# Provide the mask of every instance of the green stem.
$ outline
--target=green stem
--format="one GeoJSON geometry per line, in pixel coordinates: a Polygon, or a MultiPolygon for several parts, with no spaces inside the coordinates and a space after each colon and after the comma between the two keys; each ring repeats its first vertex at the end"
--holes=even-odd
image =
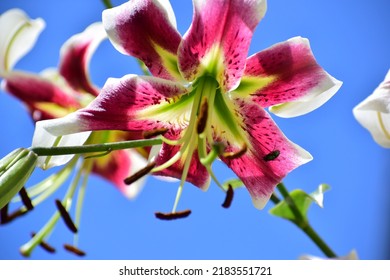
{"type": "Polygon", "coordinates": [[[304,228],[300,227],[306,234],[321,250],[328,258],[336,258],[337,256],[333,251],[324,241],[318,234],[311,226],[308,222],[304,228]]]}
{"type": "Polygon", "coordinates": [[[103,3],[106,8],[109,9],[113,7],[113,6],[110,0],[102,0],[103,3]]]}
{"type": "Polygon", "coordinates": [[[81,146],[68,146],[46,147],[34,147],[30,149],[39,156],[51,156],[60,155],[79,154],[99,152],[110,152],[114,150],[121,150],[131,148],[136,148],[141,147],[158,145],[162,144],[161,138],[153,138],[155,139],[137,140],[125,141],[119,142],[115,142],[100,144],[93,144],[81,146]]]}
{"type": "Polygon", "coordinates": [[[274,193],[270,196],[272,197],[270,198],[272,202],[276,205],[277,204],[281,201],[278,196],[274,193]]]}
{"type": "Polygon", "coordinates": [[[305,218],[301,213],[294,201],[290,195],[287,189],[282,182],[277,185],[277,188],[283,197],[290,209],[293,213],[296,219],[297,224],[301,224],[301,226],[298,225],[299,227],[304,226],[305,222],[306,224],[306,219],[305,218]]]}
{"type": "Polygon", "coordinates": [[[277,187],[290,209],[293,213],[295,217],[294,224],[298,226],[318,247],[328,258],[336,258],[337,256],[327,244],[323,240],[311,226],[306,218],[302,214],[287,190],[283,183],[278,183],[277,187]]]}

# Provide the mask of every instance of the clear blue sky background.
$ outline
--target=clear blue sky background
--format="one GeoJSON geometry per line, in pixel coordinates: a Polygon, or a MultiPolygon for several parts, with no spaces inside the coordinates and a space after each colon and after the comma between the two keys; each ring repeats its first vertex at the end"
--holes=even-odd
{"type": "MultiPolygon", "coordinates": [[[[267,15],[256,29],[250,50],[251,54],[277,43],[298,35],[309,38],[314,53],[319,63],[331,74],[345,83],[340,90],[327,104],[307,115],[292,119],[274,118],[288,137],[312,153],[314,160],[289,174],[285,181],[290,190],[298,188],[311,192],[321,183],[329,183],[333,189],[326,194],[324,210],[313,205],[309,215],[314,228],[338,254],[343,255],[355,248],[362,259],[390,259],[389,186],[390,151],[375,144],[369,134],[353,119],[352,108],[370,94],[383,79],[390,66],[390,16],[390,2],[386,0],[343,0],[292,1],[269,0],[267,15]]],[[[220,207],[225,195],[213,184],[206,194],[191,185],[186,185],[180,205],[181,209],[191,208],[193,212],[189,218],[170,222],[156,220],[154,211],[170,211],[177,188],[177,183],[164,183],[150,177],[146,186],[136,201],[128,201],[112,185],[93,176],[87,190],[80,230],[79,247],[87,252],[87,258],[96,259],[295,259],[306,253],[323,256],[306,236],[291,223],[268,214],[271,203],[262,211],[254,209],[246,189],[236,191],[232,207],[227,210],[220,207]]],[[[41,17],[48,23],[33,51],[17,64],[16,69],[38,72],[48,67],[57,65],[60,46],[72,35],[81,31],[90,24],[101,19],[102,4],[97,0],[70,1],[16,0],[1,0],[0,13],[15,7],[24,9],[32,18],[41,17]]],[[[2,136],[0,142],[0,157],[18,147],[30,145],[33,132],[33,124],[20,102],[1,91],[0,96],[0,113],[2,136]]],[[[38,231],[55,209],[53,199],[62,197],[65,187],[46,202],[27,215],[6,226],[0,227],[0,259],[19,259],[18,247],[28,240],[31,231],[38,231]]],[[[107,40],[99,48],[91,63],[92,80],[101,87],[108,77],[120,77],[126,74],[140,72],[134,60],[117,53],[107,40]]],[[[57,254],[51,255],[38,248],[33,252],[32,259],[72,259],[77,258],[62,249],[62,243],[72,243],[72,236],[61,220],[48,242],[57,248],[57,254]]],[[[183,35],[192,21],[192,5],[190,0],[172,0],[180,31],[183,35]]],[[[216,172],[221,181],[232,173],[220,163],[216,165],[216,172]]],[[[43,178],[42,172],[36,172],[31,179],[31,184],[43,178]]],[[[125,1],[113,1],[117,5],[125,1]]]]}

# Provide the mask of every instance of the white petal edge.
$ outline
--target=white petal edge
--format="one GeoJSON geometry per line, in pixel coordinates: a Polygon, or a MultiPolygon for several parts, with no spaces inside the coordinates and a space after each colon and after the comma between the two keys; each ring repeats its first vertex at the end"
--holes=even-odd
{"type": "Polygon", "coordinates": [[[30,19],[25,12],[19,9],[11,9],[4,13],[0,17],[0,75],[4,75],[8,71],[10,71],[19,60],[32,49],[35,44],[38,37],[45,26],[45,22],[40,18],[33,20],[30,19]]]}
{"type": "MultiPolygon", "coordinates": [[[[59,137],[61,137],[60,142],[55,146],[76,146],[83,145],[90,135],[91,131],[87,131],[65,135],[58,130],[52,129],[58,123],[58,119],[49,120],[41,121],[37,122],[34,134],[32,143],[32,147],[52,147],[55,143],[59,137]]],[[[65,164],[72,159],[75,155],[63,155],[59,156],[52,156],[47,163],[47,156],[39,156],[37,165],[43,169],[47,169],[65,164]]],[[[60,120],[64,121],[65,117],[60,119],[60,120]]]]}
{"type": "Polygon", "coordinates": [[[327,258],[321,258],[316,256],[310,255],[304,255],[298,258],[301,260],[359,260],[359,258],[356,250],[352,250],[348,255],[344,256],[342,256],[334,258],[330,258],[326,259],[327,258]]]}
{"type": "Polygon", "coordinates": [[[287,118],[294,117],[306,114],[318,108],[328,101],[340,88],[342,86],[342,82],[336,79],[327,73],[326,72],[326,77],[322,80],[320,84],[311,90],[310,94],[298,100],[299,101],[288,102],[281,104],[272,106],[269,108],[270,112],[271,112],[280,117],[287,118]]]}
{"type": "Polygon", "coordinates": [[[390,148],[390,70],[389,70],[383,82],[375,89],[373,93],[360,103],[353,109],[353,114],[359,123],[370,132],[375,142],[376,142],[383,147],[390,148]]]}

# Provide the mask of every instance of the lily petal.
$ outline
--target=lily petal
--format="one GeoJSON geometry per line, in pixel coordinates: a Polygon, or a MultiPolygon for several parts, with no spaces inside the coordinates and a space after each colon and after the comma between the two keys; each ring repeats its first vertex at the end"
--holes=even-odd
{"type": "Polygon", "coordinates": [[[216,77],[224,92],[228,91],[237,86],[244,70],[247,54],[254,29],[265,14],[267,2],[264,0],[233,0],[229,1],[217,0],[194,0],[194,16],[192,24],[190,28],[185,35],[179,49],[179,68],[183,75],[188,81],[192,81],[205,72],[211,72],[212,76],[216,77]]]}
{"type": "Polygon", "coordinates": [[[7,74],[7,79],[2,81],[2,88],[25,103],[31,113],[32,117],[36,121],[64,116],[80,107],[79,98],[77,98],[78,94],[61,82],[61,76],[57,77],[58,81],[55,83],[45,77],[30,73],[14,71],[7,74]]]}
{"type": "MultiPolygon", "coordinates": [[[[236,174],[242,181],[247,188],[252,198],[253,203],[256,208],[261,209],[266,205],[276,185],[290,172],[297,167],[311,160],[311,155],[306,151],[286,138],[282,132],[277,126],[266,111],[261,108],[256,104],[246,99],[234,99],[235,110],[241,118],[241,127],[247,140],[247,151],[242,155],[236,158],[230,159],[224,157],[220,157],[236,174]]],[[[226,138],[224,141],[227,146],[227,151],[236,151],[242,147],[226,138]]]]}
{"type": "Polygon", "coordinates": [[[177,60],[176,56],[181,37],[176,28],[172,9],[168,1],[144,0],[133,0],[111,9],[103,10],[103,23],[109,38],[116,49],[122,53],[130,55],[138,58],[144,62],[154,76],[174,80],[181,80],[180,74],[177,68],[177,60]]]}
{"type": "Polygon", "coordinates": [[[27,53],[32,49],[39,35],[45,26],[45,22],[40,18],[32,20],[20,9],[11,9],[0,16],[0,76],[11,70],[18,61],[27,53]]]}
{"type": "Polygon", "coordinates": [[[170,81],[149,76],[127,75],[119,79],[109,78],[97,98],[85,108],[77,111],[62,118],[47,121],[42,124],[47,132],[53,135],[60,136],[84,131],[107,130],[124,130],[139,134],[141,136],[144,131],[154,130],[164,128],[180,128],[180,121],[171,122],[180,118],[184,119],[188,116],[180,116],[181,112],[188,113],[191,102],[185,102],[189,98],[183,98],[184,102],[173,102],[174,99],[189,92],[187,88],[179,84],[170,81]]]}
{"type": "Polygon", "coordinates": [[[390,148],[390,70],[389,70],[383,82],[376,88],[372,94],[359,104],[353,109],[353,113],[358,122],[369,131],[376,142],[383,147],[390,148]]]}
{"type": "MultiPolygon", "coordinates": [[[[83,145],[88,138],[91,132],[89,131],[82,132],[68,135],[58,134],[52,134],[46,129],[45,124],[58,120],[57,119],[49,120],[37,122],[33,138],[32,147],[41,147],[64,146],[74,146],[83,145]]],[[[63,155],[61,156],[51,156],[53,157],[40,156],[38,159],[37,165],[43,169],[47,169],[56,166],[62,165],[66,163],[74,157],[74,155],[63,155]]]]}
{"type": "Polygon", "coordinates": [[[99,92],[99,89],[92,85],[89,78],[89,64],[91,57],[99,45],[107,36],[101,22],[96,23],[92,24],[83,32],[73,36],[65,42],[60,51],[60,57],[59,72],[67,81],[70,86],[72,86],[75,91],[83,92],[87,92],[97,96],[99,92]]]}
{"type": "Polygon", "coordinates": [[[293,117],[305,114],[321,106],[333,96],[341,86],[342,83],[331,76],[320,67],[313,56],[308,40],[300,37],[295,37],[285,42],[277,44],[248,58],[244,75],[239,86],[235,92],[236,96],[249,96],[263,108],[271,106],[269,111],[281,117],[293,117]]]}

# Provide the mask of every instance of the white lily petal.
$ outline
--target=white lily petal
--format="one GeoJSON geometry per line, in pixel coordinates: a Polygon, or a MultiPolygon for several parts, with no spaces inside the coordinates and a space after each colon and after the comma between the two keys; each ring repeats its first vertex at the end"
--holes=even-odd
{"type": "Polygon", "coordinates": [[[26,13],[19,9],[11,9],[0,16],[0,75],[2,75],[13,68],[16,63],[27,53],[32,49],[39,35],[46,25],[42,18],[38,18],[32,21],[26,14],[26,13]]]}
{"type": "Polygon", "coordinates": [[[364,100],[353,109],[353,113],[358,122],[365,128],[370,132],[375,141],[380,145],[386,148],[390,148],[390,69],[386,76],[384,81],[375,89],[373,93],[364,100]]]}
{"type": "MultiPolygon", "coordinates": [[[[55,124],[57,120],[53,119],[54,120],[49,120],[41,121],[37,122],[34,134],[32,143],[32,147],[42,147],[63,146],[74,146],[83,145],[88,138],[91,132],[89,131],[71,134],[65,135],[63,136],[54,130],[54,134],[50,128],[52,128],[53,123],[55,124]],[[56,142],[60,139],[58,143],[56,142]]],[[[53,156],[49,158],[45,156],[40,156],[38,159],[38,166],[44,169],[47,169],[56,166],[62,165],[66,163],[72,159],[75,155],[64,155],[60,156],[53,156]]]]}
{"type": "Polygon", "coordinates": [[[357,260],[359,259],[356,250],[352,250],[349,254],[345,256],[341,256],[336,258],[329,258],[329,259],[317,257],[318,256],[308,255],[304,255],[298,258],[301,260],[357,260]]]}
{"type": "Polygon", "coordinates": [[[303,115],[312,111],[318,108],[328,101],[340,88],[342,86],[342,82],[327,74],[327,77],[322,79],[321,83],[311,90],[310,94],[303,98],[299,99],[299,101],[292,102],[288,102],[270,107],[269,111],[280,117],[288,118],[303,115]]]}

